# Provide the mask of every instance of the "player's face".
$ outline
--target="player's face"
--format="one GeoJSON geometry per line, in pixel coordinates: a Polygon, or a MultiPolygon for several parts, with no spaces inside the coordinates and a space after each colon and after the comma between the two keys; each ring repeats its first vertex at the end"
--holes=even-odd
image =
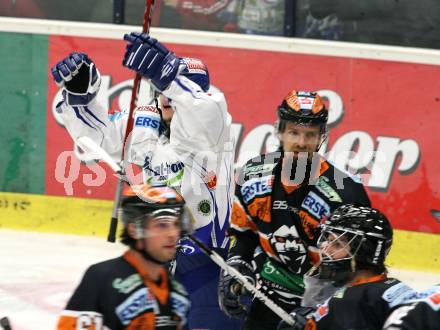
{"type": "Polygon", "coordinates": [[[169,103],[168,98],[162,95],[161,94],[159,98],[160,102],[162,111],[162,117],[165,122],[170,122],[174,114],[174,111],[169,103]]]}
{"type": "Polygon", "coordinates": [[[320,249],[321,255],[325,256],[331,259],[336,260],[348,257],[350,253],[350,247],[349,242],[347,236],[330,232],[326,234],[325,239],[320,245],[320,249]]]}
{"type": "Polygon", "coordinates": [[[287,152],[291,152],[298,153],[302,152],[307,153],[311,153],[316,151],[321,139],[320,128],[319,126],[305,126],[296,124],[291,122],[287,122],[286,125],[285,130],[281,133],[280,138],[282,142],[284,151],[287,152]]]}
{"type": "Polygon", "coordinates": [[[180,237],[181,230],[180,225],[180,221],[177,217],[167,216],[168,217],[163,217],[147,220],[144,235],[144,246],[148,253],[160,261],[165,262],[172,260],[175,256],[177,243],[180,237]]]}

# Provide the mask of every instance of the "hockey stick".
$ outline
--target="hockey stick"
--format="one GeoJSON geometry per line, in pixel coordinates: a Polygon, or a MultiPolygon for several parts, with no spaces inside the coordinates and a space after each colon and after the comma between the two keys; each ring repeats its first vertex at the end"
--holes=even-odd
{"type": "Polygon", "coordinates": [[[88,152],[92,154],[94,159],[98,159],[103,161],[109,165],[116,174],[121,175],[123,172],[121,166],[114,161],[107,152],[90,138],[86,136],[77,139],[76,142],[83,150],[88,152]]]}
{"type": "MultiPolygon", "coordinates": [[[[187,235],[189,239],[195,243],[207,256],[222,269],[224,270],[240,283],[257,298],[261,300],[261,301],[284,321],[290,325],[294,325],[295,322],[290,315],[263,293],[259,290],[243,275],[234,268],[228,265],[220,255],[214,251],[210,249],[202,242],[192,235],[187,235]]],[[[123,174],[122,169],[108,154],[105,150],[88,137],[81,137],[76,141],[82,148],[91,153],[108,164],[117,174],[123,174]]],[[[123,181],[121,177],[119,181],[123,181]]]]}
{"type": "Polygon", "coordinates": [[[295,321],[292,316],[279,306],[267,296],[259,290],[243,275],[239,271],[232,267],[228,265],[225,261],[219,254],[214,251],[210,249],[202,242],[192,235],[188,233],[187,237],[192,241],[215,263],[223,270],[225,271],[241,284],[243,285],[245,289],[251,293],[282,319],[284,321],[290,325],[294,325],[295,321]]]}
{"type": "MultiPolygon", "coordinates": [[[[123,162],[125,155],[125,147],[129,142],[128,140],[133,128],[134,118],[134,110],[136,106],[138,93],[142,76],[139,74],[135,74],[134,82],[131,96],[130,107],[128,116],[128,120],[124,136],[122,152],[121,159],[123,162]]],[[[118,179],[118,184],[116,190],[109,230],[107,241],[111,242],[115,242],[115,239],[117,227],[117,220],[118,210],[120,202],[121,192],[123,184],[122,176],[118,179]]],[[[150,26],[155,0],[146,0],[146,6],[144,14],[143,25],[143,33],[149,33],[150,26]]]]}

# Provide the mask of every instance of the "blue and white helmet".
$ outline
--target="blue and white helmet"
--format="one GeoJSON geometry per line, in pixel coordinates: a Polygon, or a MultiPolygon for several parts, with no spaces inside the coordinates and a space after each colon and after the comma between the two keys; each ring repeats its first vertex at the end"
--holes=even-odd
{"type": "Polygon", "coordinates": [[[184,76],[200,86],[203,91],[207,92],[210,87],[210,82],[209,73],[207,68],[205,64],[199,59],[195,58],[184,57],[180,58],[180,62],[183,68],[180,74],[184,76]]]}

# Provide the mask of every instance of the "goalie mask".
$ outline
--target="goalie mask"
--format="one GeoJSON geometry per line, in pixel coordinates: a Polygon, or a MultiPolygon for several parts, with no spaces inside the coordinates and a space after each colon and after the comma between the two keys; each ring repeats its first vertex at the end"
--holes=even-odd
{"type": "Polygon", "coordinates": [[[321,256],[321,263],[319,266],[319,277],[336,281],[343,281],[348,279],[355,272],[359,270],[370,270],[381,273],[385,271],[384,261],[391,247],[393,233],[391,225],[387,218],[377,209],[348,204],[340,207],[334,212],[330,219],[320,226],[321,230],[321,234],[318,240],[321,256]]]}

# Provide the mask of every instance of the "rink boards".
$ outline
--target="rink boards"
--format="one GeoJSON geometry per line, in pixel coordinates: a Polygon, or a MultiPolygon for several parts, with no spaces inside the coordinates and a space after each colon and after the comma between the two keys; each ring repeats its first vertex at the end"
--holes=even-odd
{"type": "MultiPolygon", "coordinates": [[[[27,231],[72,234],[90,236],[107,237],[113,203],[109,201],[67,197],[58,197],[26,194],[6,193],[0,193],[0,228],[6,228],[27,231]]],[[[393,247],[387,262],[390,267],[401,269],[410,269],[419,271],[440,272],[440,259],[438,251],[440,244],[440,235],[414,232],[401,230],[395,230],[393,247]]]]}
{"type": "MultiPolygon", "coordinates": [[[[440,112],[436,111],[440,102],[440,51],[319,41],[175,30],[153,29],[151,33],[181,56],[195,56],[203,59],[208,65],[213,83],[224,91],[233,119],[233,131],[237,141],[237,164],[274,147],[273,125],[276,107],[286,92],[294,87],[319,91],[330,104],[330,140],[324,151],[332,161],[359,174],[366,185],[374,206],[384,211],[391,220],[396,231],[395,244],[389,262],[398,267],[440,272],[440,261],[435,249],[439,246],[440,223],[436,211],[440,210],[440,169],[437,134],[440,112]],[[356,148],[360,152],[352,158],[343,152],[356,148]]],[[[54,110],[59,95],[57,87],[51,82],[49,68],[69,52],[81,50],[88,53],[98,65],[102,75],[102,96],[111,111],[127,108],[133,75],[120,65],[124,46],[122,35],[140,27],[0,18],[0,40],[4,46],[0,52],[4,73],[8,78],[0,82],[4,97],[0,98],[3,118],[0,124],[0,137],[5,146],[0,157],[0,187],[6,193],[0,193],[0,224],[2,228],[99,236],[106,236],[116,182],[111,172],[105,165],[88,162],[78,153],[54,110]]]]}

